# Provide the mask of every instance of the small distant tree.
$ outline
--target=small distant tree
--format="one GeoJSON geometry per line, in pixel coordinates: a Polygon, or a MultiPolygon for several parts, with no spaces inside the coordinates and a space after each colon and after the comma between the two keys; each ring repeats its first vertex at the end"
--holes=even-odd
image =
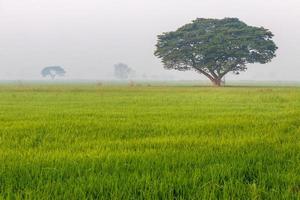
{"type": "Polygon", "coordinates": [[[50,67],[46,67],[41,71],[41,75],[44,77],[50,76],[52,78],[50,79],[55,79],[56,76],[64,76],[66,73],[64,69],[62,67],[58,66],[48,66],[50,67]]]}
{"type": "Polygon", "coordinates": [[[124,80],[129,78],[135,74],[135,71],[128,67],[129,66],[123,63],[119,63],[114,65],[114,73],[115,77],[119,79],[123,79],[124,80]]]}
{"type": "Polygon", "coordinates": [[[260,63],[262,64],[270,62],[275,56],[276,46],[272,39],[274,35],[270,31],[262,27],[249,26],[243,22],[236,18],[210,19],[198,18],[191,23],[187,24],[175,31],[164,33],[158,36],[158,41],[156,47],[155,55],[159,58],[161,58],[165,68],[183,71],[190,70],[194,70],[199,73],[204,75],[210,79],[215,86],[220,86],[222,83],[222,79],[227,73],[232,72],[237,75],[242,71],[246,71],[246,65],[250,63],[260,63]]]}

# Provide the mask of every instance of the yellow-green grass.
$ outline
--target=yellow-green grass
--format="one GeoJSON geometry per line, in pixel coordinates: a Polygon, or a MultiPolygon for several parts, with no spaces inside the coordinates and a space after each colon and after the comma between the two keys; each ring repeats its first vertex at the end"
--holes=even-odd
{"type": "Polygon", "coordinates": [[[211,88],[207,87],[155,87],[139,86],[135,87],[82,85],[29,85],[25,86],[4,85],[0,87],[0,198],[7,199],[300,199],[300,88],[252,87],[211,88]]]}

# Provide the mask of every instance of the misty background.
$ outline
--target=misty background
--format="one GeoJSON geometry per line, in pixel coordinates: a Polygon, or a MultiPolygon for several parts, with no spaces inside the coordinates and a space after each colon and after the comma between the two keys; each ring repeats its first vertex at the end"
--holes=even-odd
{"type": "Polygon", "coordinates": [[[300,0],[269,0],[265,1],[259,0],[198,0],[0,0],[0,80],[43,79],[40,74],[41,70],[46,66],[57,65],[63,66],[67,73],[63,79],[113,79],[113,65],[120,62],[126,63],[130,67],[135,70],[138,76],[146,75],[158,79],[200,79],[207,80],[204,76],[192,71],[188,72],[181,72],[165,70],[159,59],[153,55],[158,34],[174,30],[198,17],[209,18],[237,17],[249,25],[262,26],[271,30],[275,35],[274,40],[278,47],[277,56],[271,63],[264,65],[248,65],[248,71],[237,76],[229,74],[226,78],[232,80],[300,81],[300,0]]]}

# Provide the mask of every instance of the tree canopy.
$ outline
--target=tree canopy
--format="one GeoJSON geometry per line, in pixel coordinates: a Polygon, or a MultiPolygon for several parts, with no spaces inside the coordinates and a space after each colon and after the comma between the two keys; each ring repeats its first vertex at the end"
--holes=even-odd
{"type": "Polygon", "coordinates": [[[164,33],[158,36],[158,40],[156,47],[155,55],[160,58],[166,69],[173,69],[182,71],[189,70],[194,70],[206,76],[212,81],[214,85],[220,86],[222,78],[228,73],[232,72],[236,74],[247,69],[247,64],[252,63],[259,63],[264,64],[270,62],[274,58],[277,47],[272,39],[274,35],[269,30],[262,27],[257,27],[249,26],[243,22],[236,18],[212,19],[198,18],[191,23],[187,24],[175,31],[164,33]]]}
{"type": "Polygon", "coordinates": [[[65,71],[62,67],[58,66],[48,66],[50,67],[46,67],[41,71],[41,75],[44,77],[49,76],[53,79],[57,76],[64,76],[66,72],[65,71]]]}

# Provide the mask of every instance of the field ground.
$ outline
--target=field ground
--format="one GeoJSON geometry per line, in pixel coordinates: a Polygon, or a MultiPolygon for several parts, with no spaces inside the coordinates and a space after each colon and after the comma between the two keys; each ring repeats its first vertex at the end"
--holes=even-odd
{"type": "Polygon", "coordinates": [[[300,199],[300,87],[235,87],[221,88],[176,86],[170,87],[139,86],[133,87],[89,85],[0,85],[0,199],[168,199],[300,199]]]}

